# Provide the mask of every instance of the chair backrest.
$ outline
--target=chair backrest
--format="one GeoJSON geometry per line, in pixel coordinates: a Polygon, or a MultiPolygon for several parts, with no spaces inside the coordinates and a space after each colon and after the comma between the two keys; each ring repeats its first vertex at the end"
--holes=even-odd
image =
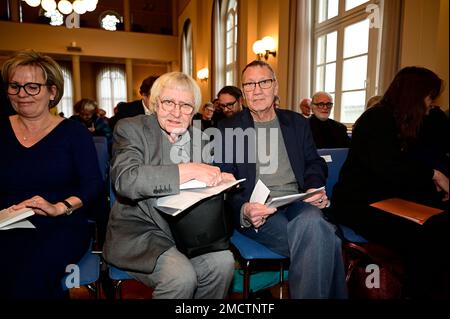
{"type": "Polygon", "coordinates": [[[339,173],[347,157],[349,148],[331,148],[329,149],[317,149],[319,155],[324,158],[327,164],[328,168],[328,176],[326,184],[326,190],[328,198],[331,198],[334,185],[335,185],[339,177],[339,173]]]}
{"type": "Polygon", "coordinates": [[[103,180],[106,181],[106,178],[108,174],[109,164],[109,154],[108,149],[107,140],[105,136],[93,136],[93,139],[95,147],[97,152],[97,156],[99,165],[103,180]]]}

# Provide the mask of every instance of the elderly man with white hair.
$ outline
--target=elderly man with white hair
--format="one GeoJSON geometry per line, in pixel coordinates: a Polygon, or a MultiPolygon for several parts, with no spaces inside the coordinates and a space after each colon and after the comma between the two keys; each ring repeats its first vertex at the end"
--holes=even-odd
{"type": "Polygon", "coordinates": [[[311,104],[312,114],[309,120],[311,129],[316,146],[318,149],[325,148],[340,148],[349,147],[350,139],[347,134],[347,129],[345,125],[341,123],[329,118],[333,105],[333,98],[329,93],[321,91],[316,93],[313,95],[311,104]]]}

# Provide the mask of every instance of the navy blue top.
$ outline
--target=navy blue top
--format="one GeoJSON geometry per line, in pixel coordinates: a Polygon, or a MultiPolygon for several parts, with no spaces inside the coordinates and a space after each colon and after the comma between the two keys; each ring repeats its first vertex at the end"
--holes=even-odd
{"type": "Polygon", "coordinates": [[[103,184],[92,136],[81,123],[65,119],[54,128],[48,135],[32,146],[27,148],[20,144],[13,131],[9,118],[0,118],[0,148],[2,152],[0,156],[0,209],[6,208],[38,194],[53,204],[72,196],[77,196],[83,201],[83,207],[74,211],[70,216],[62,215],[55,217],[35,215],[28,219],[37,227],[33,229],[15,229],[0,231],[0,241],[2,245],[0,252],[0,271],[3,275],[2,285],[0,285],[0,299],[33,298],[59,298],[63,296],[61,280],[65,273],[66,266],[78,262],[89,247],[90,236],[87,220],[87,214],[89,207],[99,195],[103,184]]]}
{"type": "MultiPolygon", "coordinates": [[[[16,138],[8,118],[2,118],[0,122],[0,148],[2,152],[0,159],[0,208],[5,208],[37,195],[41,196],[52,204],[72,196],[78,196],[83,201],[83,208],[72,215],[76,216],[82,216],[81,212],[93,202],[100,192],[102,185],[102,181],[92,137],[82,124],[66,119],[60,123],[44,138],[29,148],[23,146],[16,138]]],[[[52,218],[33,215],[32,222],[42,219],[47,220],[52,220],[52,218]]]]}

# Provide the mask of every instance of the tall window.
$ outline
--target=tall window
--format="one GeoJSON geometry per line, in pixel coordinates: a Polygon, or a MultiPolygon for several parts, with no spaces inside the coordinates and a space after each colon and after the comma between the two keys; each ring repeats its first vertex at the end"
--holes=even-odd
{"type": "Polygon", "coordinates": [[[214,43],[213,51],[214,53],[214,89],[216,93],[225,85],[238,85],[237,57],[238,23],[237,0],[216,0],[214,3],[213,9],[214,43]]]}
{"type": "Polygon", "coordinates": [[[123,102],[127,101],[126,81],[125,74],[122,68],[115,66],[106,66],[99,71],[97,78],[97,94],[99,107],[105,110],[108,117],[113,116],[113,110],[118,102],[123,102]]]}
{"type": "Polygon", "coordinates": [[[226,85],[237,85],[237,37],[238,31],[237,0],[230,0],[225,2],[226,6],[225,21],[225,73],[226,85]]]}
{"type": "Polygon", "coordinates": [[[73,115],[73,104],[74,106],[73,97],[73,85],[72,76],[70,70],[65,66],[61,65],[61,69],[63,74],[64,82],[64,93],[58,105],[58,109],[59,111],[64,113],[64,116],[68,118],[69,117],[73,115]]]}
{"type": "Polygon", "coordinates": [[[185,21],[183,29],[182,42],[182,71],[187,74],[191,76],[193,76],[193,52],[192,41],[193,43],[192,34],[192,29],[191,22],[189,19],[185,21]]]}
{"type": "Polygon", "coordinates": [[[341,122],[349,124],[354,123],[365,109],[365,102],[372,95],[377,94],[376,80],[378,40],[379,20],[375,19],[368,6],[376,6],[374,0],[317,0],[315,9],[316,15],[314,29],[314,54],[313,87],[315,91],[326,91],[334,97],[335,102],[332,117],[341,122]]]}

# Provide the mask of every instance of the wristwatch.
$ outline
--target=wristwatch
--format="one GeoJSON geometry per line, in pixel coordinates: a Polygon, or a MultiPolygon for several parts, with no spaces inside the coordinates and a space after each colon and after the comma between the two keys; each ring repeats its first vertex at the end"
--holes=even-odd
{"type": "Polygon", "coordinates": [[[73,214],[72,213],[74,210],[73,206],[66,200],[63,200],[62,202],[67,208],[66,212],[64,213],[67,215],[73,214]]]}

